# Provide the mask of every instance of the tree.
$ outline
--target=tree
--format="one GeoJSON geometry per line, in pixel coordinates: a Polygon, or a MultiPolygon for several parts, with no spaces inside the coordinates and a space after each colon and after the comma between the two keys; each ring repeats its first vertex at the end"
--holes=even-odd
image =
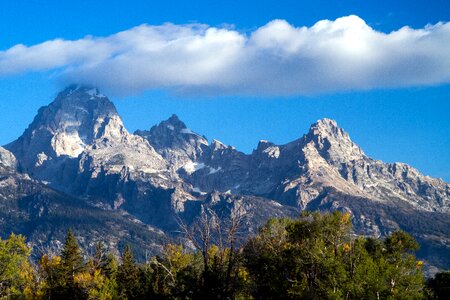
{"type": "Polygon", "coordinates": [[[412,237],[403,232],[394,232],[383,241],[360,237],[356,238],[351,236],[351,215],[338,212],[324,214],[316,213],[303,213],[299,220],[279,219],[270,220],[259,232],[257,236],[249,240],[244,249],[245,265],[249,272],[252,284],[252,293],[255,298],[270,299],[384,299],[388,298],[403,299],[419,299],[423,297],[423,276],[421,268],[422,262],[416,260],[412,252],[417,249],[417,244],[412,237]]]}
{"type": "Polygon", "coordinates": [[[90,257],[83,270],[75,274],[74,283],[80,297],[84,299],[90,299],[105,300],[118,299],[117,282],[116,283],[117,263],[113,256],[107,253],[103,245],[100,241],[96,245],[93,257],[90,257]]]}
{"type": "Polygon", "coordinates": [[[63,248],[61,252],[61,264],[62,278],[64,286],[63,288],[65,297],[69,297],[73,299],[81,298],[80,293],[75,284],[75,278],[77,274],[83,272],[84,263],[82,255],[81,250],[73,233],[71,229],[69,229],[67,234],[63,248]]]}
{"type": "Polygon", "coordinates": [[[285,252],[288,242],[288,234],[286,228],[292,221],[286,218],[281,219],[270,219],[264,226],[260,228],[257,235],[246,243],[243,250],[244,260],[244,264],[248,271],[251,279],[251,288],[253,296],[257,299],[264,299],[288,298],[286,293],[290,285],[291,271],[288,260],[290,258],[285,252]]]}
{"type": "Polygon", "coordinates": [[[241,202],[236,202],[228,212],[226,218],[222,218],[210,207],[202,205],[200,216],[189,227],[180,220],[180,226],[186,237],[201,255],[202,259],[202,271],[199,290],[202,293],[197,297],[208,298],[231,298],[235,297],[239,286],[240,277],[238,275],[240,257],[236,251],[237,237],[238,232],[245,214],[245,211],[241,202]]]}
{"type": "Polygon", "coordinates": [[[418,250],[419,245],[412,236],[403,231],[395,231],[384,240],[384,245],[386,250],[383,258],[377,261],[378,266],[384,266],[388,284],[389,286],[389,296],[400,298],[418,298],[423,296],[424,277],[421,268],[424,262],[417,261],[413,253],[414,251],[418,250]]]}
{"type": "Polygon", "coordinates": [[[78,272],[82,269],[84,264],[82,255],[81,250],[73,233],[71,229],[69,229],[67,234],[63,248],[61,252],[61,264],[64,272],[65,278],[68,284],[72,283],[75,275],[78,272]]]}
{"type": "Polygon", "coordinates": [[[121,258],[122,262],[118,268],[117,279],[119,294],[123,297],[130,299],[135,299],[142,295],[143,293],[142,287],[140,283],[141,279],[139,269],[135,261],[130,245],[127,245],[125,248],[121,258]]]}
{"type": "Polygon", "coordinates": [[[32,297],[34,294],[33,282],[34,278],[33,270],[28,260],[30,255],[31,251],[25,244],[25,237],[19,235],[11,234],[7,240],[0,239],[0,298],[6,297],[7,298],[11,298],[32,297]]]}
{"type": "Polygon", "coordinates": [[[180,245],[170,244],[164,247],[163,253],[159,256],[154,257],[147,263],[148,267],[146,269],[148,280],[149,293],[150,298],[161,298],[163,299],[172,298],[188,299],[198,295],[199,285],[202,272],[200,256],[187,251],[180,245]]]}
{"type": "Polygon", "coordinates": [[[103,275],[99,269],[94,269],[90,270],[86,270],[82,272],[76,274],[74,280],[75,284],[80,292],[80,298],[87,299],[109,300],[118,298],[117,289],[115,280],[109,278],[103,275]]]}
{"type": "Polygon", "coordinates": [[[104,245],[100,240],[96,245],[94,254],[93,258],[93,262],[94,268],[102,270],[105,268],[108,263],[108,258],[106,250],[104,245]]]}
{"type": "Polygon", "coordinates": [[[49,256],[48,254],[44,254],[39,262],[38,274],[39,273],[41,280],[41,287],[43,295],[48,299],[57,299],[63,297],[65,292],[65,282],[62,269],[60,256],[49,256]]]}
{"type": "Polygon", "coordinates": [[[423,262],[416,260],[413,252],[419,248],[417,242],[409,235],[401,231],[394,232],[383,239],[356,237],[351,233],[351,216],[340,212],[326,213],[303,213],[299,219],[270,219],[255,235],[242,246],[234,238],[240,222],[221,222],[214,211],[207,209],[198,223],[194,224],[189,232],[191,241],[197,248],[196,252],[188,251],[181,245],[167,245],[162,253],[143,264],[136,263],[130,245],[126,246],[122,254],[120,266],[112,254],[107,252],[101,242],[96,245],[94,255],[84,264],[79,246],[72,232],[68,232],[61,255],[43,255],[35,272],[28,261],[31,250],[26,247],[24,237],[12,235],[6,240],[0,240],[0,298],[31,299],[197,299],[421,299],[426,296],[442,299],[447,295],[450,283],[450,272],[441,273],[427,283],[430,290],[424,290],[422,268],[423,262]]]}

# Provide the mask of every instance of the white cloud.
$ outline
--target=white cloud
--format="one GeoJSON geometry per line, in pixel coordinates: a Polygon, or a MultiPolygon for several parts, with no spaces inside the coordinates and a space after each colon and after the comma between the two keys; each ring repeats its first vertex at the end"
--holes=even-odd
{"type": "Polygon", "coordinates": [[[275,20],[247,35],[231,29],[209,27],[205,25],[182,25],[166,24],[159,26],[142,25],[107,37],[88,37],[73,41],[57,39],[32,46],[17,45],[0,53],[0,76],[36,71],[57,70],[63,82],[94,85],[112,92],[127,94],[155,88],[169,89],[175,92],[258,95],[295,95],[339,91],[440,84],[450,82],[450,23],[440,23],[420,29],[405,27],[388,34],[376,31],[357,16],[347,16],[333,21],[321,20],[311,27],[295,27],[283,20],[275,20]]]}

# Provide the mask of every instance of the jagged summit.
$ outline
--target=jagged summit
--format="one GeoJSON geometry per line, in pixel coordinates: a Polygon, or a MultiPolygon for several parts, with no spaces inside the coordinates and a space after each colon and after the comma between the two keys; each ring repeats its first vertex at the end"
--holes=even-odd
{"type": "Polygon", "coordinates": [[[196,133],[187,127],[185,123],[180,120],[177,115],[173,114],[170,118],[154,126],[149,130],[139,130],[134,133],[150,141],[148,142],[168,160],[175,165],[175,169],[177,169],[189,161],[197,159],[198,157],[208,145],[206,138],[196,133]]]}
{"type": "Polygon", "coordinates": [[[172,116],[168,119],[167,120],[162,122],[164,125],[168,126],[172,126],[176,128],[177,129],[182,129],[187,128],[184,122],[182,122],[176,114],[172,114],[172,116]]]}
{"type": "MultiPolygon", "coordinates": [[[[253,219],[262,212],[268,212],[263,216],[282,216],[299,209],[350,210],[356,230],[362,234],[381,235],[406,226],[419,238],[429,239],[429,232],[448,232],[447,221],[427,233],[420,227],[432,225],[423,223],[416,228],[410,226],[410,219],[418,221],[432,214],[434,219],[447,220],[450,209],[450,185],[440,180],[424,176],[406,164],[390,164],[369,158],[351,139],[349,135],[332,119],[322,119],[312,124],[308,132],[295,141],[280,146],[263,139],[252,153],[246,154],[215,140],[210,143],[202,136],[190,129],[175,114],[147,130],[139,130],[131,135],[125,128],[113,103],[96,88],[76,85],[72,85],[61,91],[52,103],[41,108],[34,120],[20,138],[0,150],[0,195],[10,195],[12,190],[17,189],[12,195],[19,195],[21,191],[18,179],[27,175],[16,173],[17,169],[29,174],[32,180],[73,196],[72,201],[84,201],[109,209],[120,209],[143,223],[176,232],[176,219],[195,220],[204,205],[230,206],[245,203],[248,228],[254,231],[259,223],[253,219]]],[[[438,237],[444,237],[450,246],[450,234],[443,234],[438,237]]]]}
{"type": "Polygon", "coordinates": [[[38,114],[20,138],[6,146],[8,150],[12,151],[21,162],[22,167],[29,171],[40,166],[47,160],[62,156],[76,157],[86,149],[87,145],[92,144],[95,139],[108,138],[113,140],[120,139],[126,131],[114,105],[108,98],[100,93],[98,89],[73,85],[60,92],[52,103],[39,109],[38,114]]]}
{"type": "Polygon", "coordinates": [[[170,135],[189,134],[193,134],[199,136],[200,135],[187,128],[186,124],[182,121],[179,118],[176,114],[172,114],[172,116],[165,120],[154,126],[148,130],[139,130],[135,131],[135,135],[136,134],[147,137],[153,135],[153,136],[164,135],[170,135]]]}
{"type": "MultiPolygon", "coordinates": [[[[143,137],[147,139],[155,139],[160,140],[160,138],[163,138],[163,143],[165,146],[168,142],[164,140],[169,138],[173,141],[173,137],[181,135],[182,131],[186,133],[187,129],[185,123],[180,120],[177,115],[174,114],[166,120],[165,120],[154,126],[148,130],[138,130],[133,133],[143,137]]],[[[158,140],[155,144],[158,146],[158,140]]]]}
{"type": "Polygon", "coordinates": [[[96,88],[76,85],[71,85],[59,93],[55,99],[49,105],[40,108],[37,115],[20,138],[5,147],[15,155],[24,171],[50,182],[66,181],[68,175],[58,173],[66,172],[70,169],[72,173],[78,172],[73,168],[80,168],[84,173],[87,169],[96,174],[101,169],[119,171],[127,164],[138,164],[131,169],[159,170],[166,165],[161,158],[147,142],[140,137],[128,133],[113,103],[96,88]],[[74,160],[81,159],[79,163],[74,160]]]}
{"type": "Polygon", "coordinates": [[[74,85],[70,85],[59,93],[51,105],[64,105],[67,101],[71,101],[75,103],[84,105],[95,106],[87,104],[90,102],[97,102],[97,107],[101,108],[103,113],[113,113],[117,114],[117,111],[114,105],[108,98],[108,97],[101,93],[98,88],[87,86],[74,85]]]}
{"type": "Polygon", "coordinates": [[[303,140],[308,153],[312,154],[317,151],[317,153],[328,161],[333,164],[337,164],[354,160],[358,160],[365,156],[365,155],[361,148],[351,140],[350,136],[345,130],[338,126],[337,121],[325,118],[319,120],[313,124],[311,126],[308,133],[304,136],[303,140]]]}
{"type": "Polygon", "coordinates": [[[257,151],[263,151],[270,147],[275,146],[275,144],[267,140],[260,140],[258,143],[256,150],[257,151]]]}
{"type": "Polygon", "coordinates": [[[181,168],[185,168],[189,169],[193,164],[203,153],[208,146],[208,142],[205,137],[201,136],[190,129],[179,119],[177,115],[173,114],[170,118],[154,126],[149,130],[139,130],[134,133],[146,139],[155,149],[169,164],[169,168],[175,173],[181,168]]]}
{"type": "Polygon", "coordinates": [[[351,141],[351,140],[348,134],[345,130],[338,126],[337,122],[335,120],[324,118],[317,121],[311,125],[307,135],[310,138],[314,136],[319,137],[323,139],[327,138],[330,139],[339,140],[340,142],[347,141],[351,141]]]}

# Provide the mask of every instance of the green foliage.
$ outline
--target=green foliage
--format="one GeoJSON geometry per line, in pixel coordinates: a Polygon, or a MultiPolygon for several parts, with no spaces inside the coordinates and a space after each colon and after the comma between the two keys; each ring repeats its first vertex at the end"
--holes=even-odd
{"type": "Polygon", "coordinates": [[[63,270],[61,264],[61,256],[50,256],[45,253],[39,262],[39,272],[41,279],[41,283],[40,287],[41,293],[45,298],[49,299],[60,298],[64,295],[66,283],[63,274],[63,270]]]}
{"type": "Polygon", "coordinates": [[[417,242],[409,235],[401,231],[394,232],[382,240],[355,236],[351,233],[351,215],[335,212],[330,214],[312,213],[303,213],[299,219],[270,219],[256,235],[240,247],[209,244],[206,251],[188,251],[180,245],[167,245],[160,255],[151,258],[141,265],[135,261],[131,247],[126,245],[119,262],[113,254],[107,251],[101,242],[95,246],[94,255],[85,262],[75,237],[69,230],[60,256],[44,254],[35,269],[29,262],[30,249],[25,246],[25,237],[12,235],[6,240],[0,240],[0,298],[11,299],[187,299],[421,299],[425,298],[442,299],[447,295],[450,284],[450,272],[438,273],[435,278],[428,281],[426,290],[422,272],[423,262],[417,261],[413,254],[418,248],[417,242]]]}
{"type": "Polygon", "coordinates": [[[135,299],[140,297],[143,293],[142,285],[141,284],[140,271],[138,266],[135,261],[130,245],[127,245],[122,255],[122,262],[118,269],[117,276],[117,280],[119,295],[124,298],[131,299],[135,299]]]}
{"type": "Polygon", "coordinates": [[[24,236],[11,234],[7,240],[0,240],[0,298],[20,298],[31,297],[33,294],[33,276],[32,269],[28,261],[30,254],[30,249],[26,246],[24,236]]]}
{"type": "Polygon", "coordinates": [[[245,266],[247,267],[252,279],[251,283],[254,297],[258,299],[263,298],[273,299],[278,297],[283,298],[287,297],[286,292],[290,285],[290,279],[294,270],[286,267],[290,264],[291,257],[287,254],[288,238],[288,234],[286,228],[292,221],[288,219],[271,219],[260,230],[259,234],[254,238],[248,241],[244,249],[245,266]]]}
{"type": "Polygon", "coordinates": [[[351,233],[350,215],[337,212],[326,214],[322,214],[317,213],[304,213],[299,220],[271,220],[260,231],[258,235],[247,243],[244,249],[245,264],[251,277],[252,293],[255,298],[272,299],[381,299],[391,298],[400,299],[418,299],[423,297],[423,275],[421,269],[421,262],[416,261],[412,253],[418,246],[411,236],[403,232],[394,232],[383,241],[363,238],[354,238],[351,233]]]}
{"type": "Polygon", "coordinates": [[[63,248],[61,252],[61,265],[64,277],[68,285],[72,285],[74,280],[75,275],[82,270],[83,266],[83,259],[80,248],[75,237],[70,229],[69,229],[63,248]]]}
{"type": "Polygon", "coordinates": [[[155,257],[146,264],[146,271],[148,276],[149,286],[148,294],[156,298],[186,298],[188,299],[199,293],[198,292],[201,270],[201,260],[199,256],[186,251],[180,246],[169,244],[165,248],[161,256],[155,257]]]}

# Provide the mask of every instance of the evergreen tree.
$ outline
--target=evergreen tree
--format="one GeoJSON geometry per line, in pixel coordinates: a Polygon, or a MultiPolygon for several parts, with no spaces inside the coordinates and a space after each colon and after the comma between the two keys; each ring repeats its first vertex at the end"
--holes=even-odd
{"type": "Polygon", "coordinates": [[[128,299],[137,299],[141,297],[143,293],[141,286],[140,279],[140,274],[138,266],[135,261],[131,248],[128,244],[123,253],[122,257],[122,262],[118,269],[117,277],[117,281],[120,295],[128,299]]]}
{"type": "Polygon", "coordinates": [[[106,261],[104,267],[101,269],[103,274],[109,278],[113,279],[115,280],[117,276],[118,270],[118,266],[119,268],[118,262],[116,258],[113,254],[109,253],[106,256],[106,261]]]}
{"type": "Polygon", "coordinates": [[[63,248],[61,254],[61,260],[62,258],[61,264],[64,269],[66,277],[69,282],[72,281],[76,273],[82,269],[83,265],[83,259],[80,248],[74,235],[71,229],[69,229],[67,234],[63,248]]]}
{"type": "Polygon", "coordinates": [[[79,298],[79,292],[76,288],[74,281],[76,275],[83,270],[84,264],[82,255],[81,250],[73,233],[71,229],[69,229],[67,234],[63,248],[61,252],[61,266],[63,274],[63,278],[65,285],[65,291],[66,297],[70,298],[75,299],[79,298]]]}

